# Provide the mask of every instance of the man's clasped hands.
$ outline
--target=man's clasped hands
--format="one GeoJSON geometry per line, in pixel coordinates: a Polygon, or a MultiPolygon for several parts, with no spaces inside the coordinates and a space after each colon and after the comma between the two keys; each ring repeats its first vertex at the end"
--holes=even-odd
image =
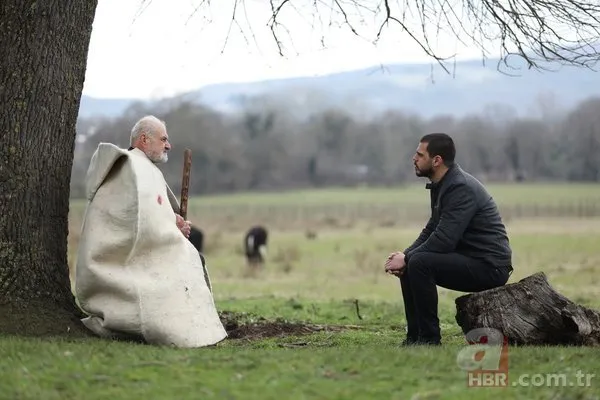
{"type": "Polygon", "coordinates": [[[385,264],[385,272],[396,276],[400,276],[403,274],[406,267],[405,256],[403,252],[397,251],[399,252],[394,252],[389,255],[387,260],[385,264]]]}

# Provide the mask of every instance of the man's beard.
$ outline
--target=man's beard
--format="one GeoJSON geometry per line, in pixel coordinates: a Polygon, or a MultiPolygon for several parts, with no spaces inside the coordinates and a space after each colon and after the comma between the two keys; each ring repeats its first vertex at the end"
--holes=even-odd
{"type": "Polygon", "coordinates": [[[153,163],[157,164],[166,163],[168,160],[168,154],[165,152],[163,152],[159,155],[154,155],[150,158],[153,163]]]}
{"type": "Polygon", "coordinates": [[[422,177],[431,178],[431,177],[433,174],[433,169],[431,166],[425,169],[419,169],[415,164],[415,173],[417,177],[422,177]]]}

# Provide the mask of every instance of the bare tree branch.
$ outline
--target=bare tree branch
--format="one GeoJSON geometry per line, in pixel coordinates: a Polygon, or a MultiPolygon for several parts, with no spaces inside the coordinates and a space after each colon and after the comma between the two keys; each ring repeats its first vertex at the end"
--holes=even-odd
{"type": "MultiPolygon", "coordinates": [[[[298,35],[290,32],[291,20],[298,19],[306,21],[313,29],[324,28],[323,20],[327,18],[329,27],[335,26],[348,29],[351,34],[376,45],[384,35],[384,28],[396,27],[449,74],[448,61],[456,62],[456,56],[436,41],[443,35],[450,36],[465,47],[474,47],[481,51],[483,62],[490,57],[495,46],[499,59],[498,68],[503,65],[509,68],[508,60],[514,57],[522,59],[527,68],[550,69],[550,63],[593,68],[600,59],[600,1],[596,0],[293,0],[269,0],[270,11],[267,26],[280,56],[286,55],[289,42],[298,35]],[[284,11],[289,10],[297,12],[292,16],[284,11]],[[312,15],[312,22],[307,18],[307,14],[312,15]],[[288,37],[284,42],[283,33],[288,37]]],[[[246,14],[244,28],[238,21],[238,6],[246,7],[245,2],[259,4],[260,0],[232,0],[234,7],[223,51],[226,45],[234,23],[243,35],[258,22],[251,22],[246,14]]],[[[193,15],[214,3],[209,0],[197,0],[193,15]]],[[[139,15],[153,0],[141,0],[139,15]]],[[[319,41],[324,48],[327,34],[320,34],[319,41]]],[[[385,34],[393,37],[396,31],[385,34]]],[[[224,0],[219,0],[219,6],[223,6],[224,0]]],[[[258,42],[252,31],[253,41],[258,42]]]]}
{"type": "Polygon", "coordinates": [[[351,30],[351,32],[357,36],[359,36],[356,30],[353,25],[349,22],[348,17],[344,9],[338,0],[334,0],[334,3],[336,7],[343,16],[344,20],[344,24],[351,30]]]}
{"type": "Polygon", "coordinates": [[[232,27],[234,23],[239,26],[237,22],[236,13],[237,15],[237,7],[239,3],[239,0],[234,0],[234,4],[233,8],[231,21],[230,21],[226,37],[225,38],[221,52],[222,53],[224,52],[228,42],[231,32],[232,27]]]}
{"type": "Polygon", "coordinates": [[[134,16],[132,21],[132,25],[134,24],[136,20],[144,11],[144,10],[148,8],[152,2],[152,0],[141,0],[141,2],[138,10],[134,16]]]}
{"type": "Polygon", "coordinates": [[[280,55],[283,56],[282,45],[279,39],[276,31],[276,27],[280,25],[278,21],[278,17],[279,13],[284,6],[290,1],[288,0],[284,0],[276,7],[274,3],[274,0],[270,0],[271,8],[273,13],[269,24],[272,34],[278,49],[280,55]]]}
{"type": "MultiPolygon", "coordinates": [[[[194,7],[194,9],[190,15],[189,15],[185,25],[187,25],[192,18],[197,14],[202,7],[206,5],[210,5],[210,0],[202,0],[198,5],[194,7]]],[[[145,1],[149,1],[147,0],[142,0],[145,1]]]]}
{"type": "MultiPolygon", "coordinates": [[[[372,13],[374,17],[383,13],[383,20],[376,31],[374,43],[378,42],[383,34],[383,29],[393,22],[417,44],[428,56],[436,61],[448,72],[444,62],[455,55],[443,56],[434,47],[431,40],[432,32],[437,36],[443,32],[450,34],[465,46],[472,45],[480,49],[485,60],[489,55],[491,42],[499,42],[500,60],[505,66],[510,56],[518,56],[524,60],[528,68],[549,69],[546,63],[557,63],[592,68],[600,58],[600,3],[595,0],[460,0],[451,4],[450,0],[405,0],[401,1],[383,0],[376,1],[362,0],[333,0],[329,8],[337,11],[344,26],[353,34],[358,36],[358,23],[351,21],[352,12],[358,9],[372,13]],[[460,16],[456,10],[463,11],[460,16]]],[[[271,20],[272,34],[281,51],[282,47],[278,34],[278,28],[286,24],[278,19],[283,8],[290,5],[290,0],[279,1],[270,0],[274,11],[271,20]]],[[[318,13],[318,2],[314,1],[313,6],[318,13]]]]}
{"type": "Polygon", "coordinates": [[[254,42],[257,46],[258,49],[258,42],[250,23],[250,19],[248,16],[248,11],[246,6],[246,2],[243,2],[244,14],[245,18],[250,30],[250,32],[254,42]]]}

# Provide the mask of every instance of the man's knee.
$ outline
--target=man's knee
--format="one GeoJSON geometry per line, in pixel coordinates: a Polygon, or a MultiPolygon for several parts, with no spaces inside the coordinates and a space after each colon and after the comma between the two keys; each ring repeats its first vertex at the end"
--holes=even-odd
{"type": "Polygon", "coordinates": [[[410,270],[422,270],[426,269],[431,265],[434,254],[426,252],[419,252],[421,253],[416,253],[411,256],[406,266],[410,270]]]}

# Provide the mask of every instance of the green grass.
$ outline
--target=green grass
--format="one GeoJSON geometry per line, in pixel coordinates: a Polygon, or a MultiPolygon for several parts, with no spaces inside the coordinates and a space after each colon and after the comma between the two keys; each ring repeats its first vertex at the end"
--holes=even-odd
{"type": "MultiPolygon", "coordinates": [[[[16,340],[4,340],[4,362],[1,368],[0,391],[4,398],[19,399],[112,399],[116,398],[179,399],[213,398],[218,399],[308,399],[344,399],[367,398],[400,399],[422,398],[435,399],[485,399],[497,396],[508,399],[592,399],[599,392],[592,377],[592,387],[545,387],[467,388],[465,372],[456,367],[456,355],[462,346],[453,344],[442,349],[421,348],[403,349],[398,347],[389,332],[385,335],[366,334],[330,336],[318,335],[310,338],[310,343],[302,348],[292,348],[253,344],[243,346],[229,345],[211,349],[195,350],[177,350],[119,343],[81,341],[72,343],[16,340]]],[[[567,348],[532,348],[510,349],[509,385],[522,374],[564,373],[576,384],[575,372],[592,373],[600,368],[599,359],[567,348]]]]}
{"type": "MultiPolygon", "coordinates": [[[[509,388],[468,388],[466,372],[458,367],[456,357],[466,343],[455,321],[455,298],[463,294],[439,288],[439,309],[444,345],[440,348],[403,348],[398,345],[404,337],[405,324],[398,280],[383,273],[383,263],[389,252],[403,248],[413,240],[421,227],[413,224],[381,227],[376,219],[336,227],[321,225],[312,228],[315,238],[307,238],[303,225],[271,230],[268,260],[265,270],[253,277],[246,276],[241,247],[243,231],[217,226],[207,228],[206,254],[218,310],[246,313],[249,318],[283,319],[317,324],[348,325],[353,329],[256,340],[229,339],[212,348],[194,349],[174,349],[93,339],[67,341],[55,339],[0,338],[0,397],[15,399],[112,399],[116,398],[255,399],[487,399],[497,395],[507,399],[597,399],[600,392],[600,361],[596,349],[573,347],[509,347],[509,388]],[[522,374],[565,373],[570,382],[576,384],[576,371],[599,375],[590,379],[591,386],[512,386],[522,374]]],[[[580,304],[600,310],[600,275],[597,271],[600,260],[600,219],[587,220],[570,218],[529,219],[512,218],[507,224],[514,252],[515,270],[509,283],[543,270],[554,289],[580,304]]],[[[555,187],[539,186],[536,192],[529,184],[520,188],[506,187],[503,194],[505,201],[530,201],[531,197],[563,199],[600,195],[598,188],[577,186],[559,191],[555,187]]],[[[374,199],[394,191],[382,191],[367,194],[358,190],[363,202],[370,195],[374,199]]],[[[348,195],[345,190],[319,194],[340,200],[348,195]]],[[[77,230],[71,230],[70,251],[72,257],[77,241],[77,230]]],[[[418,188],[417,201],[426,201],[425,192],[418,188]]],[[[72,226],[77,227],[80,221],[73,217],[72,226]]]]}

